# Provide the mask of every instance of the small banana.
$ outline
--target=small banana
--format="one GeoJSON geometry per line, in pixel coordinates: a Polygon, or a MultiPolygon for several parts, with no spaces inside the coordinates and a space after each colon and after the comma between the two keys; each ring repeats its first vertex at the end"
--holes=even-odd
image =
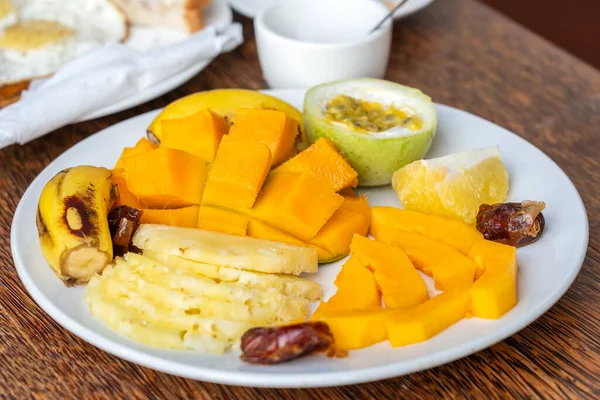
{"type": "Polygon", "coordinates": [[[67,286],[85,283],[97,272],[101,271],[113,259],[112,244],[107,218],[108,213],[118,198],[118,190],[111,177],[111,173],[108,169],[90,166],[78,166],[61,171],[46,184],[40,196],[36,218],[39,237],[43,253],[50,265],[67,286]]]}

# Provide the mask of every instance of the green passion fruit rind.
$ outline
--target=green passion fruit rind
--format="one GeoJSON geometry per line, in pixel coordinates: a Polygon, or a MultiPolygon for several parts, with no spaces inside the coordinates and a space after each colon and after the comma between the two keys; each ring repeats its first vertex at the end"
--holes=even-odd
{"type": "Polygon", "coordinates": [[[384,80],[368,78],[361,78],[324,84],[310,88],[305,97],[303,119],[308,139],[313,142],[322,137],[330,139],[358,173],[359,186],[377,186],[390,184],[393,172],[409,163],[424,157],[434,139],[437,125],[437,112],[432,99],[419,90],[384,80]],[[390,128],[390,120],[398,123],[390,128]],[[364,122],[365,117],[371,121],[364,122]]]}

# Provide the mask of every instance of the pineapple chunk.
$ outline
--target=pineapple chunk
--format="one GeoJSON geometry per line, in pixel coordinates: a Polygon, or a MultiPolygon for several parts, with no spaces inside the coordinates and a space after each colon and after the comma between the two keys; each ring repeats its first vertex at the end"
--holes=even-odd
{"type": "Polygon", "coordinates": [[[128,253],[125,262],[117,261],[117,267],[124,264],[121,268],[117,268],[117,272],[127,279],[131,279],[131,275],[138,275],[132,279],[137,279],[138,283],[134,283],[134,290],[158,303],[162,303],[163,307],[197,313],[201,316],[212,317],[219,316],[224,319],[239,320],[248,320],[258,324],[285,323],[304,318],[308,312],[308,300],[302,298],[285,296],[273,289],[267,290],[259,290],[225,282],[218,283],[212,279],[196,275],[185,270],[171,267],[157,261],[136,254],[128,253]]]}
{"type": "Polygon", "coordinates": [[[111,296],[102,290],[104,280],[114,282],[116,279],[112,272],[113,267],[108,266],[102,276],[95,275],[90,281],[86,290],[85,299],[93,315],[100,319],[113,330],[138,342],[155,347],[178,349],[192,349],[217,354],[222,353],[237,345],[241,336],[245,331],[253,326],[249,321],[230,321],[217,319],[201,318],[195,315],[187,315],[183,313],[170,313],[158,307],[146,308],[140,303],[129,301],[124,302],[124,298],[111,296]]]}
{"type": "Polygon", "coordinates": [[[171,267],[179,268],[223,282],[230,282],[246,287],[267,290],[275,289],[284,295],[304,298],[311,301],[316,301],[321,299],[322,293],[322,288],[318,283],[302,278],[290,275],[278,274],[271,274],[242,270],[230,267],[206,264],[188,260],[177,256],[160,254],[146,249],[143,254],[146,256],[162,262],[171,267]]]}
{"type": "Polygon", "coordinates": [[[317,272],[318,266],[318,258],[316,249],[308,247],[298,246],[248,237],[237,236],[191,228],[174,227],[161,225],[143,224],[138,229],[133,239],[133,245],[145,251],[150,250],[164,257],[175,256],[202,263],[226,266],[239,269],[261,272],[298,275],[304,272],[317,272]]]}

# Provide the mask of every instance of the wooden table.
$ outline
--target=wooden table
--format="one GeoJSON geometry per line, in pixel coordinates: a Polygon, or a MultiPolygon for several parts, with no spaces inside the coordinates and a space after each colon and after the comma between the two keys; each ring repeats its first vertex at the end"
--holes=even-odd
{"type": "Polygon", "coordinates": [[[265,87],[258,64],[251,22],[243,19],[246,43],[233,52],[221,56],[193,80],[165,95],[141,106],[107,117],[66,127],[22,147],[14,146],[0,151],[0,319],[0,398],[24,399],[33,397],[90,399],[139,398],[262,399],[345,399],[368,398],[386,399],[431,398],[598,398],[600,394],[600,147],[600,73],[484,6],[472,0],[439,0],[422,12],[395,24],[393,52],[387,79],[421,88],[438,102],[451,105],[484,117],[526,138],[551,156],[569,175],[581,193],[590,217],[590,247],[582,271],[570,290],[551,310],[522,332],[484,351],[441,367],[399,378],[362,385],[313,390],[273,390],[229,387],[177,378],[123,361],[93,347],[63,329],[49,318],[29,297],[15,272],[9,246],[9,234],[12,215],[20,197],[33,179],[49,162],[75,143],[101,129],[138,114],[161,107],[186,94],[211,88],[238,87],[257,89],[265,87]]]}

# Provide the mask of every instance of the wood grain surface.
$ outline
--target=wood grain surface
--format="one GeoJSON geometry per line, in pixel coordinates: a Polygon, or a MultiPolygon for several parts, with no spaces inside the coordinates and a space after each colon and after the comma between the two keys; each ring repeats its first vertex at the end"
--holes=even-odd
{"type": "Polygon", "coordinates": [[[0,398],[13,399],[43,398],[54,399],[163,399],[167,398],[198,399],[394,399],[465,398],[499,399],[520,398],[600,398],[600,73],[477,2],[470,0],[439,0],[417,15],[395,23],[393,47],[388,79],[420,88],[439,102],[463,109],[486,118],[519,134],[546,152],[567,172],[579,190],[587,207],[590,224],[590,245],[582,271],[569,291],[550,311],[518,334],[486,350],[452,363],[420,373],[368,384],[311,390],[279,390],[233,387],[186,380],[137,366],[96,349],[63,329],[46,315],[31,299],[17,276],[10,253],[9,234],[13,213],[21,196],[29,184],[46,165],[65,150],[94,132],[135,115],[161,107],[186,94],[212,88],[239,87],[255,89],[265,88],[258,63],[251,22],[242,18],[246,40],[243,46],[218,58],[206,69],[188,83],[157,99],[132,109],[100,119],[68,126],[24,146],[13,146],[0,151],[0,398]]]}

